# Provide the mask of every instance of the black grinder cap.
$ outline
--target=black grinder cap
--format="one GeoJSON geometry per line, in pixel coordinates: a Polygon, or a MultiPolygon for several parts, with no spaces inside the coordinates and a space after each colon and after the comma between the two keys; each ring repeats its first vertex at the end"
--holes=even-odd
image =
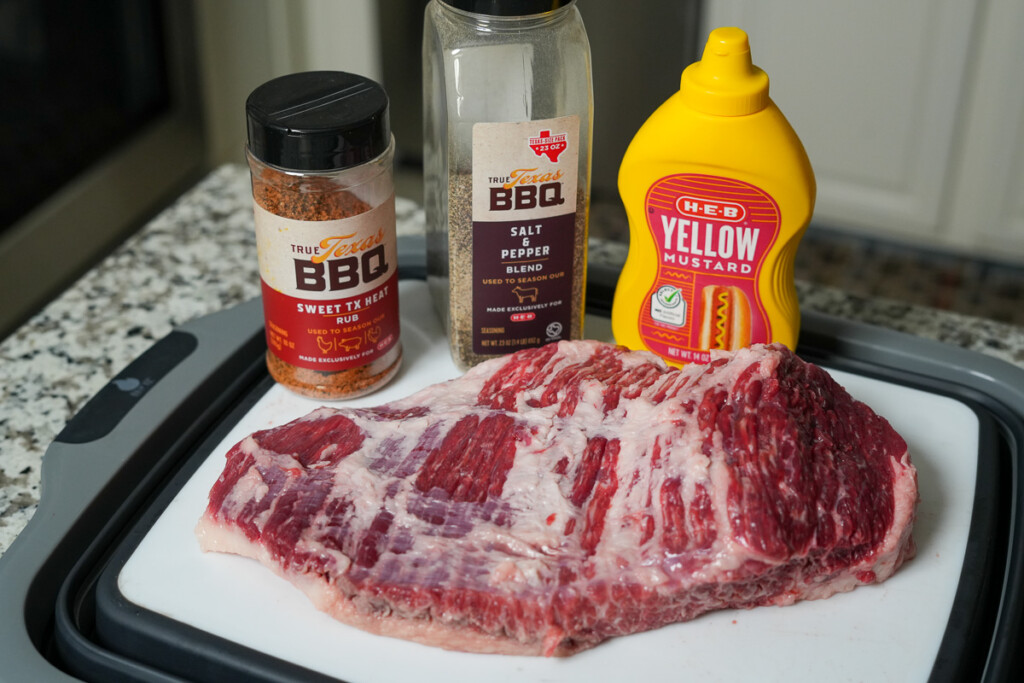
{"type": "Polygon", "coordinates": [[[248,146],[251,154],[264,163],[282,168],[300,171],[324,171],[339,170],[359,165],[378,157],[389,148],[391,141],[387,94],[377,82],[361,76],[339,71],[312,71],[290,74],[273,79],[256,88],[246,100],[248,146]]]}

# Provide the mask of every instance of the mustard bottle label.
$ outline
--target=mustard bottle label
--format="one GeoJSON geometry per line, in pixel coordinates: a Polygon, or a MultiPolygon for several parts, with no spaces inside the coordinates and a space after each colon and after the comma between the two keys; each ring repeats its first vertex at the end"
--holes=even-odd
{"type": "Polygon", "coordinates": [[[674,174],[662,178],[651,185],[645,198],[644,211],[657,259],[656,274],[639,311],[638,334],[647,348],[674,363],[708,362],[711,349],[732,349],[772,340],[771,324],[757,284],[768,255],[780,234],[780,211],[774,199],[760,188],[740,180],[700,174],[674,174]]]}

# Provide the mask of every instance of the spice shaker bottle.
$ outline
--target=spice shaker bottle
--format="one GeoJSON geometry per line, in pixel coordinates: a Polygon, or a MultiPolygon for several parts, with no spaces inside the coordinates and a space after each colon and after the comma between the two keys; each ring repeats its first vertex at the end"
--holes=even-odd
{"type": "Polygon", "coordinates": [[[424,182],[427,241],[427,280],[447,332],[454,361],[463,370],[488,358],[558,340],[581,338],[583,324],[593,105],[589,42],[575,0],[431,0],[426,10],[423,48],[424,86],[424,182]]]}
{"type": "Polygon", "coordinates": [[[382,386],[396,374],[402,359],[399,323],[396,226],[393,180],[393,141],[390,129],[387,94],[379,84],[363,77],[343,72],[319,71],[291,74],[274,79],[253,90],[246,103],[248,138],[247,154],[253,189],[256,234],[266,328],[268,370],[275,380],[296,393],[319,399],[341,399],[362,395],[382,386]]]}

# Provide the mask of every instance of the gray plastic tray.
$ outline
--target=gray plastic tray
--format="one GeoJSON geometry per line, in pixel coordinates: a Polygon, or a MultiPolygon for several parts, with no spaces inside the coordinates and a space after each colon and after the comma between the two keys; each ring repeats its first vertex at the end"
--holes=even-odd
{"type": "MultiPolygon", "coordinates": [[[[132,532],[132,522],[145,511],[195,447],[216,432],[233,411],[242,410],[266,379],[263,361],[262,311],[258,300],[183,325],[118,374],[68,425],[46,452],[43,462],[43,502],[28,526],[0,561],[0,681],[65,681],[85,678],[160,681],[182,680],[143,662],[111,652],[94,641],[92,585],[111,552],[132,532]]],[[[811,360],[838,365],[853,372],[892,379],[956,397],[977,406],[991,424],[988,461],[979,479],[971,541],[954,610],[932,680],[1015,680],[1024,598],[1024,537],[1020,525],[1024,477],[1021,450],[1024,446],[1024,372],[999,360],[895,332],[807,312],[804,317],[800,352],[811,360]]],[[[225,661],[255,662],[260,672],[233,670],[242,678],[259,673],[266,680],[294,680],[296,671],[243,652],[221,652],[225,661]]],[[[215,653],[221,643],[209,644],[215,653]]]]}

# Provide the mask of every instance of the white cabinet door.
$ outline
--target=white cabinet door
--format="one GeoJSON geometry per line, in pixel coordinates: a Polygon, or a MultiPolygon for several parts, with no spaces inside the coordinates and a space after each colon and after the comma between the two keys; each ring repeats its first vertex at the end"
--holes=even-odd
{"type": "Polygon", "coordinates": [[[979,28],[974,61],[968,79],[970,91],[963,108],[961,158],[954,168],[954,181],[945,233],[951,243],[982,253],[1024,262],[1024,39],[1024,3],[1020,0],[989,0],[979,28]]]}
{"type": "Polygon", "coordinates": [[[855,2],[823,2],[819,0],[707,0],[703,37],[712,27],[738,25],[749,33],[753,58],[771,77],[771,94],[805,144],[818,180],[818,197],[814,220],[818,224],[883,235],[908,241],[935,244],[941,241],[962,102],[970,93],[965,79],[979,3],[956,0],[859,0],[855,2]]]}

